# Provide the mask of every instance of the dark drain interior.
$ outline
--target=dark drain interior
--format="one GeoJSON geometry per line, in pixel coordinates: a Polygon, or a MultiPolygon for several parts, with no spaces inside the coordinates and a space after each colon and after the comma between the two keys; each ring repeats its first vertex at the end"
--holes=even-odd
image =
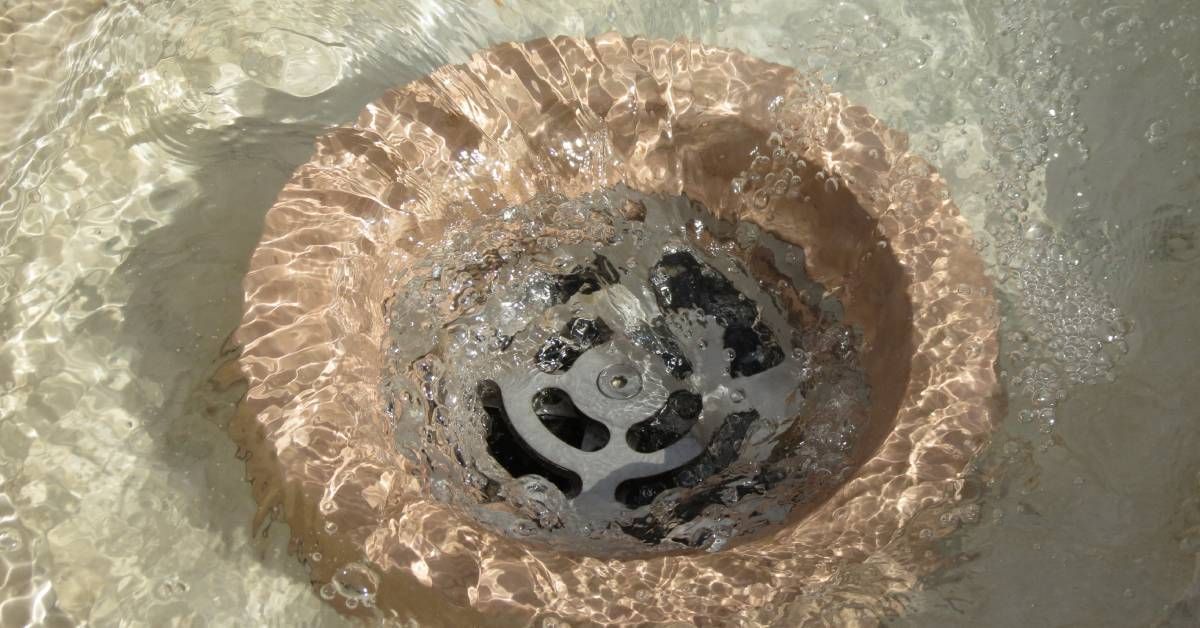
{"type": "Polygon", "coordinates": [[[534,412],[546,428],[562,441],[577,449],[586,452],[593,452],[601,449],[607,444],[610,437],[609,430],[605,425],[586,416],[574,404],[566,391],[554,388],[547,388],[538,392],[533,399],[534,412]]]}
{"type": "Polygon", "coordinates": [[[536,475],[542,476],[551,482],[568,497],[574,497],[579,493],[580,479],[574,473],[558,467],[541,458],[516,435],[505,413],[499,387],[494,381],[486,380],[478,386],[478,393],[481,404],[488,416],[486,441],[488,453],[514,478],[536,475]]]}
{"type": "Polygon", "coordinates": [[[730,374],[734,377],[753,375],[775,366],[783,361],[783,353],[772,333],[758,317],[758,308],[725,277],[709,265],[700,262],[689,252],[673,252],[665,255],[652,270],[650,279],[655,288],[655,298],[663,311],[695,310],[714,317],[717,325],[724,328],[723,339],[724,347],[732,352],[730,374]]]}
{"type": "Polygon", "coordinates": [[[689,391],[675,391],[668,399],[666,404],[650,418],[633,426],[627,433],[627,443],[633,450],[643,453],[648,453],[662,449],[675,442],[692,430],[702,409],[702,397],[689,391]]]}

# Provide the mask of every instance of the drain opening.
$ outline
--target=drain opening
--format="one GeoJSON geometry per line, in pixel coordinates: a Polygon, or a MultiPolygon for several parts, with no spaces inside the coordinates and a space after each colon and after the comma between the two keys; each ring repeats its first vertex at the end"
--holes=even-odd
{"type": "MultiPolygon", "coordinates": [[[[547,207],[569,217],[554,223],[557,236],[538,238],[517,253],[492,255],[491,266],[463,268],[457,281],[478,293],[474,309],[434,334],[436,348],[419,360],[439,364],[415,379],[434,409],[431,442],[450,444],[480,504],[509,503],[518,509],[510,529],[550,541],[574,538],[602,551],[621,551],[620,547],[720,547],[716,541],[781,522],[792,506],[820,496],[807,476],[838,477],[847,470],[855,433],[866,420],[867,390],[857,359],[854,332],[839,322],[840,305],[804,273],[803,251],[771,236],[718,220],[684,197],[648,197],[619,187],[575,201],[548,199],[530,213],[530,222],[500,226],[519,234],[546,227],[547,207]],[[484,451],[473,452],[471,408],[478,408],[484,451]],[[531,488],[539,477],[554,485],[566,501],[560,503],[531,488]],[[531,504],[551,503],[530,514],[534,527],[520,521],[531,504]],[[474,388],[466,397],[454,393],[456,387],[474,388]],[[560,237],[577,227],[579,239],[560,237]],[[730,530],[713,531],[717,521],[730,530]],[[589,232],[587,223],[606,227],[589,232]]],[[[397,304],[435,301],[419,293],[445,287],[448,258],[430,264],[440,274],[408,293],[398,291],[397,304]]],[[[495,509],[480,512],[481,520],[497,520],[495,509]]]]}
{"type": "Polygon", "coordinates": [[[543,477],[553,483],[566,497],[574,497],[579,493],[580,481],[578,476],[568,470],[560,468],[545,460],[539,458],[536,452],[530,449],[514,432],[504,411],[499,387],[494,382],[485,380],[478,386],[478,395],[482,406],[488,417],[486,429],[487,453],[515,479],[535,475],[543,477]]]}
{"type": "Polygon", "coordinates": [[[583,452],[593,452],[601,449],[608,443],[610,436],[609,430],[605,425],[586,416],[575,407],[566,391],[554,388],[540,390],[533,398],[533,411],[544,426],[563,442],[583,452]]]}
{"type": "Polygon", "coordinates": [[[783,362],[783,353],[771,332],[759,318],[757,306],[736,289],[726,277],[710,266],[701,263],[690,252],[679,251],[666,254],[652,270],[650,279],[655,288],[655,297],[660,307],[665,311],[693,310],[714,317],[716,324],[724,329],[723,346],[731,352],[730,376],[739,377],[758,374],[783,362]]]}
{"type": "Polygon", "coordinates": [[[660,450],[674,443],[693,430],[702,409],[702,396],[685,390],[673,392],[662,409],[646,420],[636,424],[627,432],[627,441],[630,448],[641,453],[649,453],[660,450]]]}
{"type": "Polygon", "coordinates": [[[634,508],[650,504],[657,496],[667,490],[679,487],[689,488],[697,486],[705,479],[728,467],[736,458],[743,441],[752,425],[760,418],[756,411],[734,413],[728,416],[709,446],[704,452],[684,466],[655,475],[625,481],[617,489],[618,499],[627,505],[634,508]]]}

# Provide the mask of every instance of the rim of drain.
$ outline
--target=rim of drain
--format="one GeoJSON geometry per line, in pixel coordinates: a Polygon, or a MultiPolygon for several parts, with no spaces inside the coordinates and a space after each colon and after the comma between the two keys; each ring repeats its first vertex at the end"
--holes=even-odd
{"type": "MultiPolygon", "coordinates": [[[[610,33],[591,39],[559,38],[502,44],[389,93],[366,109],[356,123],[321,136],[313,160],[299,168],[264,219],[264,233],[244,279],[245,312],[236,336],[248,389],[231,430],[245,457],[261,518],[281,512],[299,552],[327,557],[308,566],[318,587],[351,560],[379,569],[377,609],[428,623],[478,623],[477,611],[522,623],[536,613],[582,622],[691,622],[695,617],[766,622],[840,563],[861,561],[890,544],[904,542],[903,527],[955,494],[960,472],[1003,413],[995,367],[998,348],[996,302],[970,234],[936,169],[909,151],[907,137],[797,70],[697,42],[656,40],[610,33]],[[842,294],[847,318],[864,329],[865,366],[872,389],[872,430],[862,438],[855,475],[832,496],[796,514],[789,527],[712,555],[662,555],[600,564],[557,548],[536,547],[479,526],[421,482],[423,468],[395,449],[393,416],[380,411],[386,329],[384,309],[398,275],[419,261],[422,244],[454,231],[477,235],[475,213],[489,218],[547,188],[571,197],[618,181],[646,193],[686,194],[714,211],[774,232],[803,247],[813,279],[842,294]],[[788,167],[803,183],[777,196],[766,179],[775,153],[796,157],[788,167]],[[609,595],[614,580],[651,595],[609,595]],[[579,150],[546,151],[561,146],[585,147],[599,159],[579,159],[579,150]],[[566,586],[544,586],[546,572],[566,586]]],[[[897,568],[920,570],[904,560],[897,568]]]]}

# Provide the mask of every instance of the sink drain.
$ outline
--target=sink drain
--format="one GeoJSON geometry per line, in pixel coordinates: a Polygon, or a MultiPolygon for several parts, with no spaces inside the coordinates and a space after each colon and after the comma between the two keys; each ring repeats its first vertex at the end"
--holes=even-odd
{"type": "Polygon", "coordinates": [[[462,264],[473,255],[450,241],[425,251],[425,266],[406,277],[392,300],[394,370],[384,391],[389,406],[410,408],[397,419],[398,448],[415,441],[438,444],[421,451],[432,476],[449,489],[446,498],[475,513],[480,522],[524,539],[595,554],[622,555],[693,548],[716,551],[731,540],[778,525],[794,505],[818,500],[844,478],[858,434],[866,425],[869,396],[854,331],[841,322],[841,305],[823,286],[806,277],[803,250],[753,228],[723,221],[686,197],[647,196],[622,186],[569,199],[549,195],[510,209],[494,248],[511,248],[512,256],[484,256],[481,264],[462,264]],[[473,300],[460,317],[420,334],[428,304],[440,301],[447,281],[472,286],[473,300]],[[558,236],[527,241],[523,235],[556,224],[558,236]],[[429,460],[429,451],[441,448],[447,454],[429,460]]]}
{"type": "Polygon", "coordinates": [[[1000,417],[995,301],[967,227],[936,170],[909,152],[906,137],[797,71],[719,47],[607,35],[592,39],[554,38],[499,45],[386,94],[350,126],[328,132],[270,209],[244,283],[246,311],[236,335],[248,390],[232,427],[263,515],[285,518],[314,583],[344,613],[395,615],[424,624],[528,623],[544,617],[582,623],[766,623],[847,565],[871,559],[902,581],[916,581],[924,568],[916,550],[904,532],[918,516],[955,495],[962,470],[1000,417]]]}
{"type": "MultiPolygon", "coordinates": [[[[480,402],[491,413],[492,429],[506,428],[534,462],[507,470],[517,478],[540,466],[540,475],[553,480],[587,518],[616,519],[625,510],[647,505],[666,485],[653,489],[646,479],[668,477],[691,465],[694,485],[733,462],[729,455],[698,472],[707,449],[723,446],[736,449],[746,431],[717,438],[733,417],[752,417],[745,425],[761,428],[760,439],[769,440],[790,428],[802,413],[805,387],[813,387],[813,361],[802,345],[800,330],[793,328],[779,306],[781,295],[762,291],[761,282],[744,274],[744,285],[762,304],[746,296],[720,270],[698,259],[697,233],[683,240],[681,224],[703,225],[700,213],[683,198],[672,204],[662,199],[628,199],[634,193],[624,189],[601,201],[612,207],[634,201],[641,209],[637,237],[585,251],[584,260],[629,259],[589,284],[592,264],[576,263],[577,271],[558,276],[557,282],[580,289],[562,294],[552,307],[567,311],[567,323],[480,386],[480,402]],[[662,253],[639,264],[634,246],[662,253]]],[[[727,256],[727,265],[743,275],[747,270],[727,256]]],[[[793,289],[811,281],[794,276],[788,285],[793,289]]],[[[797,260],[802,251],[776,242],[797,260]]],[[[487,323],[480,316],[465,326],[467,330],[487,323]]],[[[561,266],[567,249],[553,251],[561,266]]],[[[396,307],[409,308],[409,300],[399,299],[396,307]]],[[[815,320],[820,313],[810,310],[803,313],[815,320]]],[[[754,478],[738,478],[738,482],[753,484],[754,478]]]]}

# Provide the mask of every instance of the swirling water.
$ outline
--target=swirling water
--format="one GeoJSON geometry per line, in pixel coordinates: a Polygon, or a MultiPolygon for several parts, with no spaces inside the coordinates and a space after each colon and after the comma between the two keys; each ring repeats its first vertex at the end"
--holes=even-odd
{"type": "MultiPolygon", "coordinates": [[[[732,538],[761,532],[784,520],[793,505],[818,501],[850,473],[849,450],[868,419],[868,388],[854,349],[854,331],[837,319],[837,299],[802,273],[803,251],[761,233],[749,223],[722,223],[686,199],[645,196],[621,186],[568,200],[552,196],[507,208],[486,234],[464,239],[465,229],[442,241],[427,237],[429,248],[393,297],[392,339],[387,356],[396,373],[386,379],[388,407],[394,408],[397,445],[444,495],[440,500],[464,504],[473,517],[529,542],[554,542],[555,551],[582,549],[602,557],[699,548],[719,552],[732,538]],[[607,508],[568,508],[569,478],[505,448],[499,426],[511,419],[481,406],[480,382],[491,382],[493,407],[515,407],[502,382],[525,382],[543,372],[563,373],[587,351],[604,351],[614,336],[641,348],[616,349],[646,374],[662,373],[682,396],[662,404],[674,409],[686,398],[708,411],[704,417],[671,411],[650,427],[628,432],[652,453],[690,435],[694,426],[709,433],[698,441],[707,453],[666,474],[629,484],[622,501],[634,508],[617,516],[607,508]],[[672,304],[694,302],[702,277],[714,278],[726,301],[706,303],[707,311],[672,304]],[[758,342],[726,347],[724,330],[746,324],[753,315],[758,342]],[[748,261],[771,252],[777,281],[759,280],[748,274],[748,261]],[[800,291],[810,298],[805,317],[785,315],[787,299],[800,291]],[[470,313],[445,324],[432,324],[440,309],[470,313]],[[772,412],[767,399],[792,399],[788,413],[772,412]],[[791,425],[800,417],[808,438],[796,438],[791,425]],[[555,235],[533,238],[547,223],[556,226],[555,235]],[[520,504],[507,516],[495,503],[520,504]],[[656,367],[663,361],[674,365],[674,377],[656,367]],[[758,306],[740,312],[730,301],[758,306]],[[683,275],[669,281],[666,268],[683,275]],[[740,369],[763,377],[742,377],[740,369]]],[[[606,429],[593,440],[598,450],[611,439],[606,429]]]]}
{"type": "Polygon", "coordinates": [[[1033,2],[1028,0],[901,2],[556,1],[416,2],[59,2],[17,2],[0,9],[0,380],[0,624],[232,624],[251,616],[271,625],[340,621],[291,554],[281,524],[252,529],[255,507],[226,427],[239,394],[228,338],[241,313],[240,279],[266,210],[293,168],[308,157],[316,133],[350,119],[381,92],[493,43],[548,34],[592,34],[607,31],[699,39],[812,71],[898,129],[947,176],[958,203],[983,240],[1005,307],[1004,370],[1011,416],[966,477],[957,506],[914,518],[912,536],[936,539],[937,575],[915,583],[899,583],[877,562],[848,567],[795,608],[779,609],[780,622],[857,620],[908,625],[1191,624],[1200,613],[1200,436],[1195,415],[1200,272],[1200,119],[1200,6],[1190,2],[1033,2]]]}

